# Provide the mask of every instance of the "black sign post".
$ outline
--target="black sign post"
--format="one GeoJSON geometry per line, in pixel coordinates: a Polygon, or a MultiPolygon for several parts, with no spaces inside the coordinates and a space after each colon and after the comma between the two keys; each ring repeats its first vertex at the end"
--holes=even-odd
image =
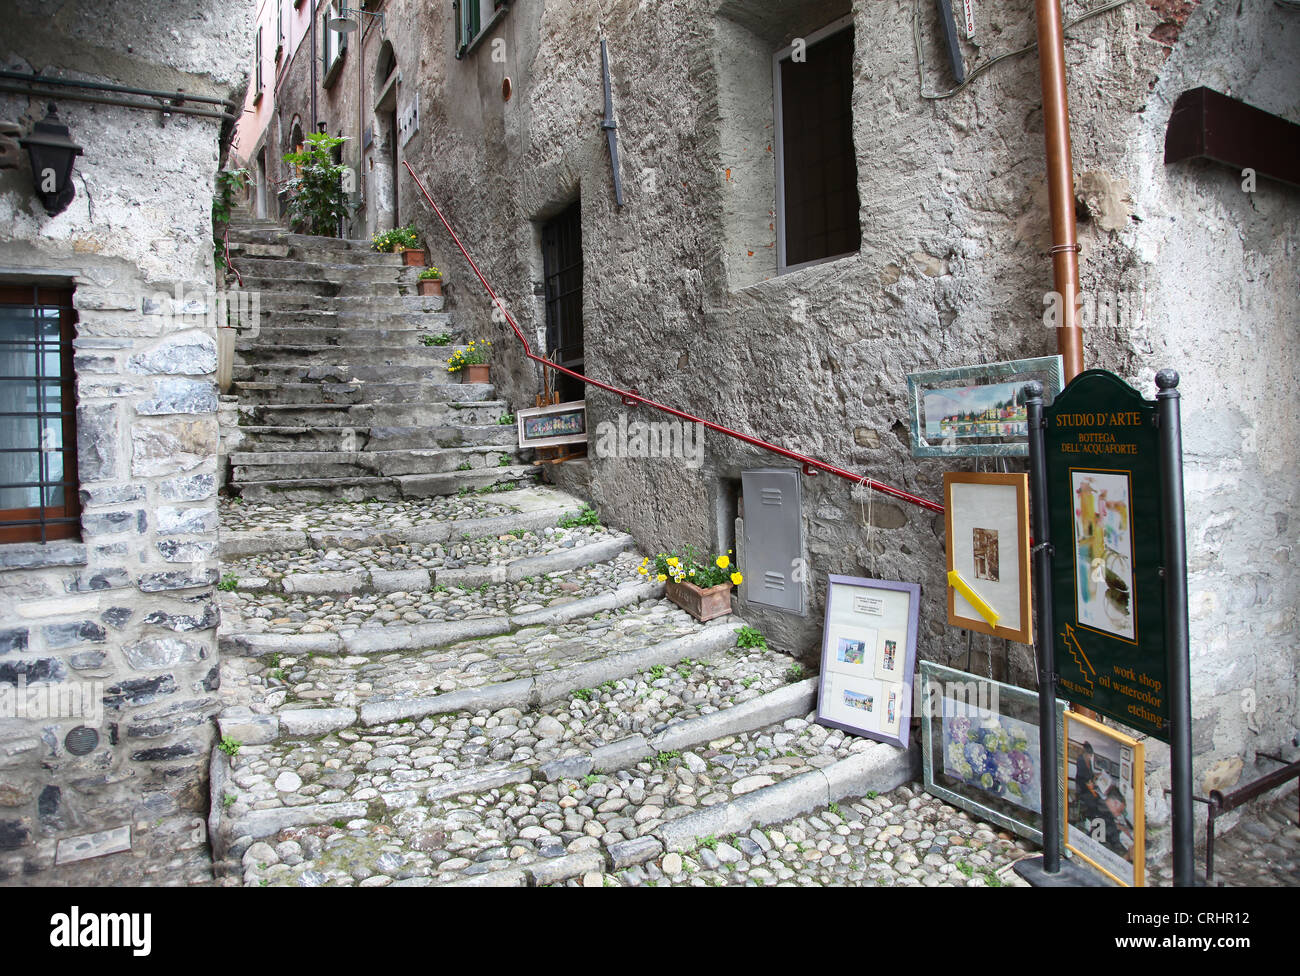
{"type": "Polygon", "coordinates": [[[1032,532],[1033,589],[1038,619],[1035,632],[1037,644],[1039,713],[1039,742],[1043,853],[1041,857],[1024,858],[1016,862],[1013,869],[1034,887],[1102,886],[1099,878],[1068,861],[1062,862],[1060,848],[1061,835],[1060,778],[1063,773],[1055,761],[1058,751],[1056,712],[1057,688],[1053,628],[1051,532],[1047,494],[1047,468],[1041,383],[1033,380],[1024,387],[1028,426],[1030,489],[1032,532]]]}
{"type": "Polygon", "coordinates": [[[1174,874],[1175,886],[1195,886],[1193,855],[1194,840],[1189,643],[1184,495],[1183,486],[1179,377],[1177,371],[1166,369],[1157,373],[1157,421],[1159,429],[1162,502],[1165,517],[1163,562],[1165,633],[1169,687],[1167,696],[1170,710],[1171,786],[1174,874]]]}

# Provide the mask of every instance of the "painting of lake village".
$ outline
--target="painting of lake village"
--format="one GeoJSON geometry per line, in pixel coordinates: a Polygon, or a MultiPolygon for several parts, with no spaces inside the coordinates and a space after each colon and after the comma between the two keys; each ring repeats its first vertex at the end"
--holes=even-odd
{"type": "Polygon", "coordinates": [[[1024,383],[1006,383],[924,391],[925,436],[932,442],[945,438],[1026,437],[1028,432],[1027,415],[1021,392],[1024,383]]]}

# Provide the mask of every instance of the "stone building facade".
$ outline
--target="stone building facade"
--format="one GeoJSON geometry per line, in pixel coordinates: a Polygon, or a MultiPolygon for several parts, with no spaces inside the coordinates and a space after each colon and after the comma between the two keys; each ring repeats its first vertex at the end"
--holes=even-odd
{"type": "MultiPolygon", "coordinates": [[[[50,5],[20,0],[7,5],[3,69],[217,100],[184,104],[217,117],[157,111],[166,101],[95,88],[65,88],[58,97],[32,97],[10,83],[0,95],[0,116],[27,132],[52,102],[82,150],[72,174],[75,196],[66,210],[50,217],[37,196],[26,155],[0,175],[0,282],[5,287],[6,341],[22,323],[49,315],[50,294],[66,295],[71,330],[62,373],[68,417],[40,447],[62,459],[69,537],[17,541],[7,528],[0,556],[0,879],[16,879],[99,854],[150,844],[165,852],[204,843],[195,826],[206,812],[206,772],[217,706],[216,503],[217,408],[211,200],[223,134],[228,138],[247,69],[252,4],[106,2],[50,5]],[[149,105],[144,108],[82,100],[77,95],[149,105]],[[36,296],[18,302],[15,289],[36,296]]],[[[8,342],[5,373],[46,369],[60,357],[8,342]]],[[[13,483],[17,461],[6,462],[4,518],[30,502],[13,483]]],[[[26,431],[11,423],[4,447],[30,446],[26,431]]],[[[6,384],[6,411],[31,392],[6,384]]]]}
{"type": "MultiPolygon", "coordinates": [[[[329,88],[317,91],[316,122],[353,140],[343,154],[362,174],[356,228],[367,231],[413,220],[426,236],[458,313],[494,342],[515,406],[531,406],[541,382],[404,173],[392,164],[410,160],[536,347],[547,348],[545,239],[552,222],[579,204],[582,278],[580,359],[588,375],[937,500],[947,462],[914,459],[908,439],[907,372],[1054,354],[1057,348],[1042,314],[1051,283],[1041,95],[1034,51],[1000,61],[956,93],[933,4],[899,0],[750,0],[577,3],[463,1],[452,9],[392,0],[373,9],[329,88]],[[853,55],[840,80],[849,92],[858,241],[833,260],[794,264],[775,157],[785,128],[800,120],[776,110],[773,58],[849,30],[853,55]],[[608,43],[625,205],[617,206],[603,117],[601,39],[608,43]],[[389,107],[401,122],[396,150],[384,135],[389,107]]],[[[1158,368],[1182,373],[1190,562],[1196,784],[1204,790],[1254,778],[1257,752],[1289,752],[1297,743],[1295,432],[1285,402],[1297,379],[1295,258],[1300,201],[1295,188],[1204,162],[1164,165],[1163,138],[1176,97],[1202,84],[1296,122],[1300,115],[1293,75],[1300,58],[1300,16],[1283,5],[1138,0],[1107,8],[1066,0],[1067,60],[1085,319],[1085,365],[1114,370],[1151,398],[1158,368]]],[[[825,476],[803,479],[807,613],[794,616],[738,601],[738,609],[782,643],[816,661],[827,573],[922,582],[920,655],[1033,686],[1032,649],[950,631],[944,619],[943,518],[825,476]]],[[[742,470],[784,462],[711,432],[699,470],[672,459],[593,458],[558,471],[649,550],[688,542],[734,548],[742,470]]],[[[977,2],[974,35],[958,40],[967,72],[1034,43],[1033,11],[1022,2],[977,2]]],[[[1167,818],[1167,749],[1152,742],[1146,806],[1157,835],[1167,818]]],[[[589,389],[589,423],[656,417],[589,389]]],[[[310,86],[283,84],[279,113],[308,117],[310,86]]],[[[310,60],[298,49],[289,78],[307,79],[310,60]]]]}

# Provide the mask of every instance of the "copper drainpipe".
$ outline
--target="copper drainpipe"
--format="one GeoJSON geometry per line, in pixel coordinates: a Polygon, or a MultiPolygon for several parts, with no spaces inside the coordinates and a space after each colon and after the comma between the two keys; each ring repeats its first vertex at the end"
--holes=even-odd
{"type": "Polygon", "coordinates": [[[1078,248],[1076,235],[1073,178],[1062,17],[1059,0],[1035,0],[1047,162],[1047,174],[1052,232],[1051,251],[1055,292],[1062,297],[1057,340],[1064,367],[1064,378],[1067,383],[1084,369],[1081,331],[1079,327],[1077,307],[1079,293],[1078,248]]]}

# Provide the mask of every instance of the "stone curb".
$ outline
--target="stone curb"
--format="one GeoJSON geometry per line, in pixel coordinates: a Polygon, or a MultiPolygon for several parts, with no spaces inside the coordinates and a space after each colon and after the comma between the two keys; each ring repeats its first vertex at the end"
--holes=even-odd
{"type": "Polygon", "coordinates": [[[363,725],[372,726],[405,719],[464,710],[499,709],[509,707],[528,709],[560,699],[576,688],[590,687],[657,664],[677,661],[688,652],[704,655],[715,652],[720,641],[730,642],[729,631],[723,627],[711,625],[701,631],[646,648],[525,678],[468,688],[426,698],[366,703],[360,707],[360,720],[363,725]]]}
{"type": "Polygon", "coordinates": [[[670,726],[650,739],[647,745],[652,753],[685,749],[701,742],[708,742],[725,736],[752,731],[791,718],[806,716],[815,706],[819,678],[813,677],[778,689],[732,707],[692,718],[670,726]]]}
{"type": "Polygon", "coordinates": [[[464,588],[476,587],[486,583],[515,582],[526,577],[577,569],[608,561],[636,545],[630,535],[519,559],[496,566],[449,569],[364,570],[287,573],[279,582],[249,577],[239,588],[241,592],[282,592],[288,594],[340,594],[418,592],[430,590],[437,583],[464,588]]]}
{"type": "Polygon", "coordinates": [[[914,779],[919,762],[918,743],[914,741],[908,749],[899,749],[879,742],[866,751],[839,761],[827,767],[802,774],[742,796],[728,803],[714,806],[663,824],[654,833],[670,852],[686,852],[694,848],[699,838],[745,832],[758,824],[784,821],[827,805],[846,796],[888,792],[914,779]]]}
{"type": "Polygon", "coordinates": [[[227,559],[264,552],[293,551],[304,549],[359,548],[371,545],[402,543],[438,543],[467,533],[476,538],[502,534],[516,528],[535,530],[554,526],[562,515],[579,512],[581,503],[575,499],[573,503],[500,516],[475,519],[450,520],[396,528],[386,527],[371,527],[355,529],[329,529],[242,531],[223,532],[220,542],[220,558],[227,559]]]}

